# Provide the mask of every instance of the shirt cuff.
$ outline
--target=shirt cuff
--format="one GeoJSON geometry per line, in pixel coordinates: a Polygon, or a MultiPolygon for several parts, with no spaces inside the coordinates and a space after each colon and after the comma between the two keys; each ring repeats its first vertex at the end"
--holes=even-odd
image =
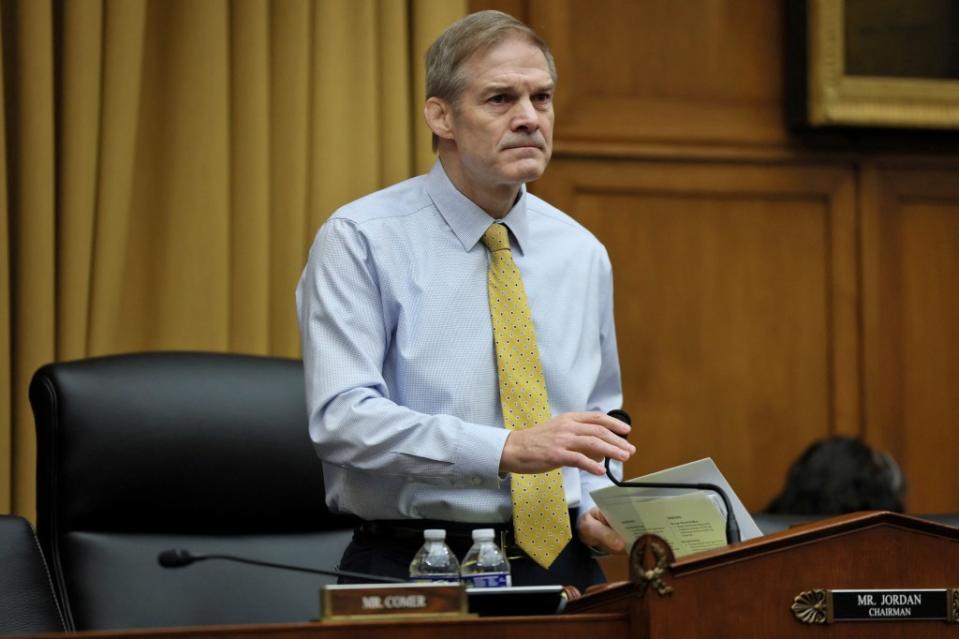
{"type": "Polygon", "coordinates": [[[458,471],[453,479],[453,485],[457,487],[499,489],[503,480],[498,472],[503,450],[510,431],[505,429],[468,423],[464,423],[464,428],[460,446],[457,464],[458,471]]]}
{"type": "Polygon", "coordinates": [[[611,486],[612,482],[605,476],[601,477],[593,475],[581,470],[581,491],[579,507],[578,508],[577,519],[595,507],[595,503],[590,493],[590,491],[611,486]]]}

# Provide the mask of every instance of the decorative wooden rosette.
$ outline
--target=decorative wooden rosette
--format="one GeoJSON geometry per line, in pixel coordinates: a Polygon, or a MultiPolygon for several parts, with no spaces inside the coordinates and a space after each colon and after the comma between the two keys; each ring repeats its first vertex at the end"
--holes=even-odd
{"type": "Polygon", "coordinates": [[[630,581],[640,586],[638,594],[642,598],[649,586],[661,596],[669,596],[672,592],[672,587],[666,583],[665,578],[668,573],[668,568],[675,560],[674,554],[668,542],[656,535],[646,534],[638,538],[631,548],[629,563],[630,581]]]}

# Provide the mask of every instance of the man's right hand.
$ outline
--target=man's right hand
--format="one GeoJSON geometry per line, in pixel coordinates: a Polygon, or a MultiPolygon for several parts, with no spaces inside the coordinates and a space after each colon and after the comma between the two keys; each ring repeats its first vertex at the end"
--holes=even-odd
{"type": "Polygon", "coordinates": [[[572,412],[559,415],[547,422],[522,430],[513,431],[509,434],[501,458],[500,473],[539,473],[562,467],[572,467],[581,469],[596,475],[605,475],[604,458],[626,461],[635,452],[636,448],[622,437],[630,432],[630,426],[602,412],[572,412]]]}

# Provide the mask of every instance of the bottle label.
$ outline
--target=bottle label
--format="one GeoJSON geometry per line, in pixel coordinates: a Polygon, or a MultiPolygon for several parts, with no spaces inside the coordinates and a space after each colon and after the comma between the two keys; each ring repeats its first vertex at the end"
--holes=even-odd
{"type": "Polygon", "coordinates": [[[484,588],[511,587],[511,577],[509,573],[497,572],[499,573],[481,573],[466,575],[463,576],[464,583],[468,586],[484,588]]]}

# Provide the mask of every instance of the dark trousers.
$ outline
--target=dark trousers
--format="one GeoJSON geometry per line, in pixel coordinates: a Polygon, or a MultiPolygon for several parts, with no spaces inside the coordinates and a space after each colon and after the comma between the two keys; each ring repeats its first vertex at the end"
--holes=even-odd
{"type": "MultiPolygon", "coordinates": [[[[409,567],[413,557],[423,543],[422,534],[398,534],[397,530],[405,533],[405,530],[385,527],[381,532],[373,532],[367,524],[356,529],[352,540],[343,555],[339,567],[343,570],[405,579],[409,579],[409,567]]],[[[517,558],[509,559],[513,586],[550,585],[574,585],[583,593],[588,586],[606,581],[601,569],[588,548],[580,542],[574,533],[573,538],[547,571],[523,553],[517,558]]],[[[463,530],[463,525],[450,522],[431,522],[425,525],[418,522],[417,527],[432,527],[448,529],[447,543],[458,559],[462,560],[472,543],[468,535],[453,533],[457,529],[463,530]]],[[[338,583],[357,583],[360,581],[341,577],[338,583]]],[[[481,524],[473,524],[471,528],[483,528],[481,524]]],[[[508,552],[513,557],[518,553],[508,552]]]]}

